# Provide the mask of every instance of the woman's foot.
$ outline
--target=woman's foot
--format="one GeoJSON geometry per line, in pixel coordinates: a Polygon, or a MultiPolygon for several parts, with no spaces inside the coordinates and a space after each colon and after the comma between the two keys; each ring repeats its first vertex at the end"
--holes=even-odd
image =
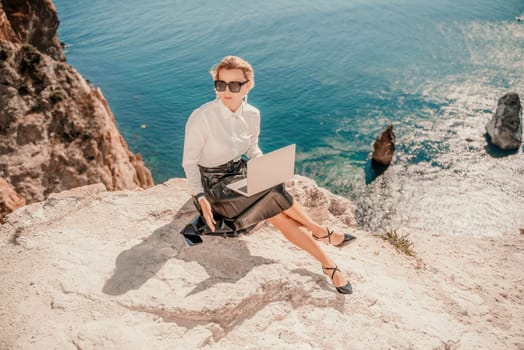
{"type": "Polygon", "coordinates": [[[333,284],[338,292],[342,294],[352,294],[352,287],[349,281],[347,281],[340,270],[337,266],[333,267],[326,267],[322,266],[322,271],[323,269],[324,274],[329,275],[332,280],[333,284]]]}
{"type": "Polygon", "coordinates": [[[342,247],[346,245],[352,241],[356,239],[356,237],[346,233],[337,233],[327,228],[326,228],[324,232],[319,235],[311,234],[315,240],[321,240],[328,243],[338,247],[342,247]]]}

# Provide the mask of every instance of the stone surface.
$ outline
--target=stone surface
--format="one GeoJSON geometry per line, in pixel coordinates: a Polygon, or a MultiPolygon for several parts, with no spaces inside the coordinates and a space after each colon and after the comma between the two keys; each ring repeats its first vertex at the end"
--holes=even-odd
{"type": "Polygon", "coordinates": [[[59,24],[56,8],[51,0],[0,0],[0,40],[4,40],[20,44],[26,43],[35,47],[40,51],[50,56],[56,60],[66,60],[63,51],[57,36],[57,31],[59,24]]]}
{"type": "Polygon", "coordinates": [[[51,193],[102,182],[108,190],[131,189],[138,187],[147,188],[153,185],[152,175],[140,156],[132,153],[117,128],[114,117],[100,89],[91,85],[70,66],[61,60],[63,54],[55,34],[58,23],[54,6],[50,0],[24,1],[1,0],[0,13],[0,146],[0,175],[29,203],[43,200],[51,193]]]}
{"type": "Polygon", "coordinates": [[[343,249],[321,245],[353,282],[354,294],[349,296],[337,294],[315,260],[288,242],[269,224],[261,225],[257,230],[238,238],[204,237],[204,244],[188,247],[178,232],[195,213],[186,180],[174,179],[146,190],[108,192],[99,184],[54,194],[44,201],[20,208],[7,217],[7,223],[0,227],[0,349],[349,349],[518,349],[524,342],[524,321],[523,284],[524,243],[519,233],[493,238],[456,237],[428,230],[423,237],[411,237],[417,258],[406,258],[378,236],[352,228],[344,223],[353,204],[316,187],[314,181],[295,176],[288,188],[315,218],[324,225],[356,235],[358,240],[343,249]]]}
{"type": "Polygon", "coordinates": [[[4,179],[0,178],[0,225],[3,221],[3,217],[16,209],[25,205],[26,203],[25,199],[20,195],[14,191],[14,190],[4,179]]]}
{"type": "Polygon", "coordinates": [[[4,12],[2,1],[0,1],[0,40],[5,40],[13,42],[15,42],[19,41],[19,40],[16,35],[12,28],[8,18],[7,17],[5,10],[4,12]]]}
{"type": "Polygon", "coordinates": [[[504,150],[509,150],[518,149],[522,141],[522,123],[521,119],[522,115],[522,108],[519,96],[517,93],[509,93],[499,98],[497,108],[495,113],[491,119],[486,125],[486,130],[491,142],[495,145],[504,150]]]}

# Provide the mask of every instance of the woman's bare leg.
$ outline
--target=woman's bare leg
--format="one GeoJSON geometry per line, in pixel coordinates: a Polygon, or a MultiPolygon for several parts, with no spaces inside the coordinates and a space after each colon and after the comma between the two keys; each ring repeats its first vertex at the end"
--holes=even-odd
{"type": "MultiPolygon", "coordinates": [[[[306,251],[321,263],[322,266],[327,267],[335,267],[336,265],[324,252],[314,239],[307,233],[300,229],[301,224],[283,213],[281,213],[267,220],[283,233],[286,239],[298,247],[306,251]]],[[[334,285],[338,287],[345,285],[347,281],[342,273],[335,273],[333,281],[334,285]]]]}
{"type": "MultiPolygon", "coordinates": [[[[307,214],[305,210],[300,204],[297,200],[294,200],[293,205],[288,209],[284,211],[284,213],[308,229],[317,237],[323,237],[327,235],[327,229],[317,223],[307,214]]],[[[340,233],[334,233],[331,237],[331,244],[336,245],[340,244],[344,239],[344,234],[340,233]]],[[[328,240],[327,238],[323,239],[327,242],[328,240]]]]}

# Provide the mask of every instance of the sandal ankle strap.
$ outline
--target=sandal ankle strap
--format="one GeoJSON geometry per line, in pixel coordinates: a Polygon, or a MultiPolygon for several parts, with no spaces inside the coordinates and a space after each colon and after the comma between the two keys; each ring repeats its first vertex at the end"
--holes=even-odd
{"type": "Polygon", "coordinates": [[[334,231],[333,231],[328,228],[326,228],[327,232],[327,235],[319,237],[314,235],[312,236],[316,239],[319,240],[323,239],[328,238],[328,241],[331,245],[331,235],[335,234],[334,233],[334,231]]]}
{"type": "Polygon", "coordinates": [[[331,270],[333,271],[330,277],[332,280],[334,276],[337,271],[341,272],[341,270],[337,267],[339,266],[331,267],[326,267],[322,266],[323,271],[324,270],[329,270],[327,271],[331,270]]]}
{"type": "Polygon", "coordinates": [[[334,231],[329,229],[330,228],[326,228],[327,232],[327,235],[329,244],[331,244],[331,237],[334,233],[334,231]]]}

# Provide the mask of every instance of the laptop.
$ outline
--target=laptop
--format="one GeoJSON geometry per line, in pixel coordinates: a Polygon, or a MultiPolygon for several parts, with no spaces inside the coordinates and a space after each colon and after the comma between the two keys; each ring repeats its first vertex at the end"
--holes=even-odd
{"type": "Polygon", "coordinates": [[[295,152],[296,148],[295,143],[284,147],[250,160],[247,163],[247,177],[227,185],[228,188],[236,192],[245,196],[251,196],[272,187],[282,183],[293,177],[294,173],[295,152]]]}

